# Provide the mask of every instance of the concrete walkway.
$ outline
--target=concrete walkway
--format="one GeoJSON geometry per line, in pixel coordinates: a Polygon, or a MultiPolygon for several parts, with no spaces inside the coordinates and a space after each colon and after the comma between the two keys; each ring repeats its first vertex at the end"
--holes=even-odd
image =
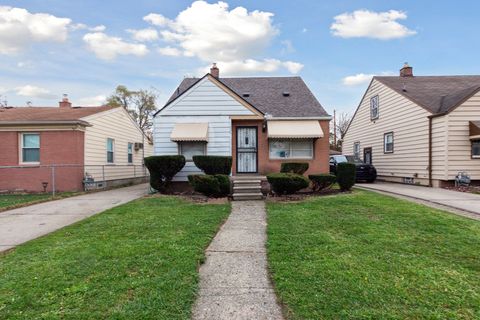
{"type": "Polygon", "coordinates": [[[479,220],[480,218],[480,195],[443,189],[441,188],[432,188],[419,186],[394,183],[381,182],[377,182],[372,184],[356,184],[357,187],[389,194],[400,197],[430,206],[448,211],[471,218],[479,220]]]}
{"type": "Polygon", "coordinates": [[[200,269],[200,293],[193,310],[193,320],[206,319],[210,320],[229,319],[254,319],[258,320],[269,319],[283,319],[280,306],[276,303],[276,297],[268,276],[265,244],[266,238],[266,218],[265,205],[263,201],[238,201],[232,203],[232,212],[206,251],[207,259],[200,269]]]}
{"type": "Polygon", "coordinates": [[[139,185],[83,195],[37,204],[21,208],[0,212],[0,252],[14,247],[20,244],[44,235],[61,228],[111,208],[141,197],[148,193],[148,184],[139,185]]]}

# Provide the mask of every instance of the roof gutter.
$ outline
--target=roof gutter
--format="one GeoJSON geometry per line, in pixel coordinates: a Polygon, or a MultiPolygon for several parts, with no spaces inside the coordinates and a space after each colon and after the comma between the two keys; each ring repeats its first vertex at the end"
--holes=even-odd
{"type": "Polygon", "coordinates": [[[432,187],[433,185],[432,172],[432,162],[433,164],[432,157],[432,128],[433,116],[429,116],[428,119],[429,119],[428,146],[428,171],[429,187],[432,187]]]}
{"type": "Polygon", "coordinates": [[[34,120],[24,121],[20,120],[14,121],[1,121],[0,119],[0,126],[4,126],[25,125],[79,125],[87,127],[88,126],[92,126],[91,124],[86,121],[80,120],[34,120]]]}
{"type": "Polygon", "coordinates": [[[284,120],[286,121],[289,120],[330,120],[333,118],[330,116],[320,116],[318,117],[271,117],[266,120],[284,120]]]}

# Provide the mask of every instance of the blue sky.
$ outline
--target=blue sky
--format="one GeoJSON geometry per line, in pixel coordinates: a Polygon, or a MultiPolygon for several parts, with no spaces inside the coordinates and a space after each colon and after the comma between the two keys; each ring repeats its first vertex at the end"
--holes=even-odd
{"type": "Polygon", "coordinates": [[[480,25],[477,15],[480,5],[477,1],[229,1],[222,2],[162,1],[67,1],[53,0],[3,1],[0,6],[0,93],[9,105],[23,106],[29,100],[34,105],[55,105],[63,93],[67,93],[75,105],[99,104],[120,83],[132,89],[151,88],[158,94],[158,105],[162,105],[184,76],[202,76],[212,62],[218,62],[221,76],[282,76],[297,75],[302,76],[328,113],[335,109],[352,113],[356,107],[373,74],[397,74],[404,61],[408,61],[417,75],[480,74],[478,32],[480,25]]]}

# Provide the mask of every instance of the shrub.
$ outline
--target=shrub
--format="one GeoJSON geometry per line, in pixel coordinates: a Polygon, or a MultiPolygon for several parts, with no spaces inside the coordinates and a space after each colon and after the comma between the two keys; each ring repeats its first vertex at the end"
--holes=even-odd
{"type": "Polygon", "coordinates": [[[145,165],[148,169],[150,173],[150,181],[151,187],[159,191],[165,191],[171,181],[176,174],[184,167],[185,163],[185,157],[181,155],[167,155],[165,156],[154,156],[146,157],[144,160],[145,165]]]}
{"type": "Polygon", "coordinates": [[[215,156],[201,155],[197,155],[193,156],[193,160],[196,166],[204,172],[205,174],[212,175],[218,174],[229,175],[231,171],[232,163],[232,156],[215,156]]]}
{"type": "Polygon", "coordinates": [[[311,180],[313,185],[312,188],[314,191],[318,191],[331,187],[336,181],[336,176],[331,174],[313,174],[308,176],[310,180],[311,180]]]}
{"type": "Polygon", "coordinates": [[[286,162],[281,164],[281,168],[280,172],[283,173],[293,173],[302,175],[307,171],[309,167],[309,163],[297,162],[286,162]]]}
{"type": "Polygon", "coordinates": [[[228,176],[224,175],[189,175],[188,178],[189,182],[192,186],[195,191],[209,197],[220,197],[227,196],[230,192],[230,180],[228,176]]]}
{"type": "Polygon", "coordinates": [[[355,164],[351,163],[345,163],[339,163],[337,166],[337,181],[342,191],[346,191],[350,190],[353,185],[355,184],[356,174],[356,168],[355,164]]]}
{"type": "Polygon", "coordinates": [[[304,188],[308,187],[310,181],[305,177],[301,175],[293,173],[275,173],[267,175],[267,179],[270,184],[272,189],[275,193],[279,195],[288,194],[292,194],[304,188]]]}

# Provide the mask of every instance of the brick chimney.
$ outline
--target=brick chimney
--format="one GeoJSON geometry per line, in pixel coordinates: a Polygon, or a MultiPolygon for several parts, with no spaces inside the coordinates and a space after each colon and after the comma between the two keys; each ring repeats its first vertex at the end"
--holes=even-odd
{"type": "Polygon", "coordinates": [[[219,78],[219,69],[216,64],[217,63],[213,63],[212,67],[210,69],[210,74],[216,78],[219,78]]]}
{"type": "Polygon", "coordinates": [[[413,69],[406,61],[404,65],[400,70],[400,77],[413,77],[413,69]]]}
{"type": "Polygon", "coordinates": [[[67,94],[63,94],[62,102],[61,100],[59,103],[59,107],[62,108],[71,108],[73,103],[69,102],[68,96],[67,94]]]}

